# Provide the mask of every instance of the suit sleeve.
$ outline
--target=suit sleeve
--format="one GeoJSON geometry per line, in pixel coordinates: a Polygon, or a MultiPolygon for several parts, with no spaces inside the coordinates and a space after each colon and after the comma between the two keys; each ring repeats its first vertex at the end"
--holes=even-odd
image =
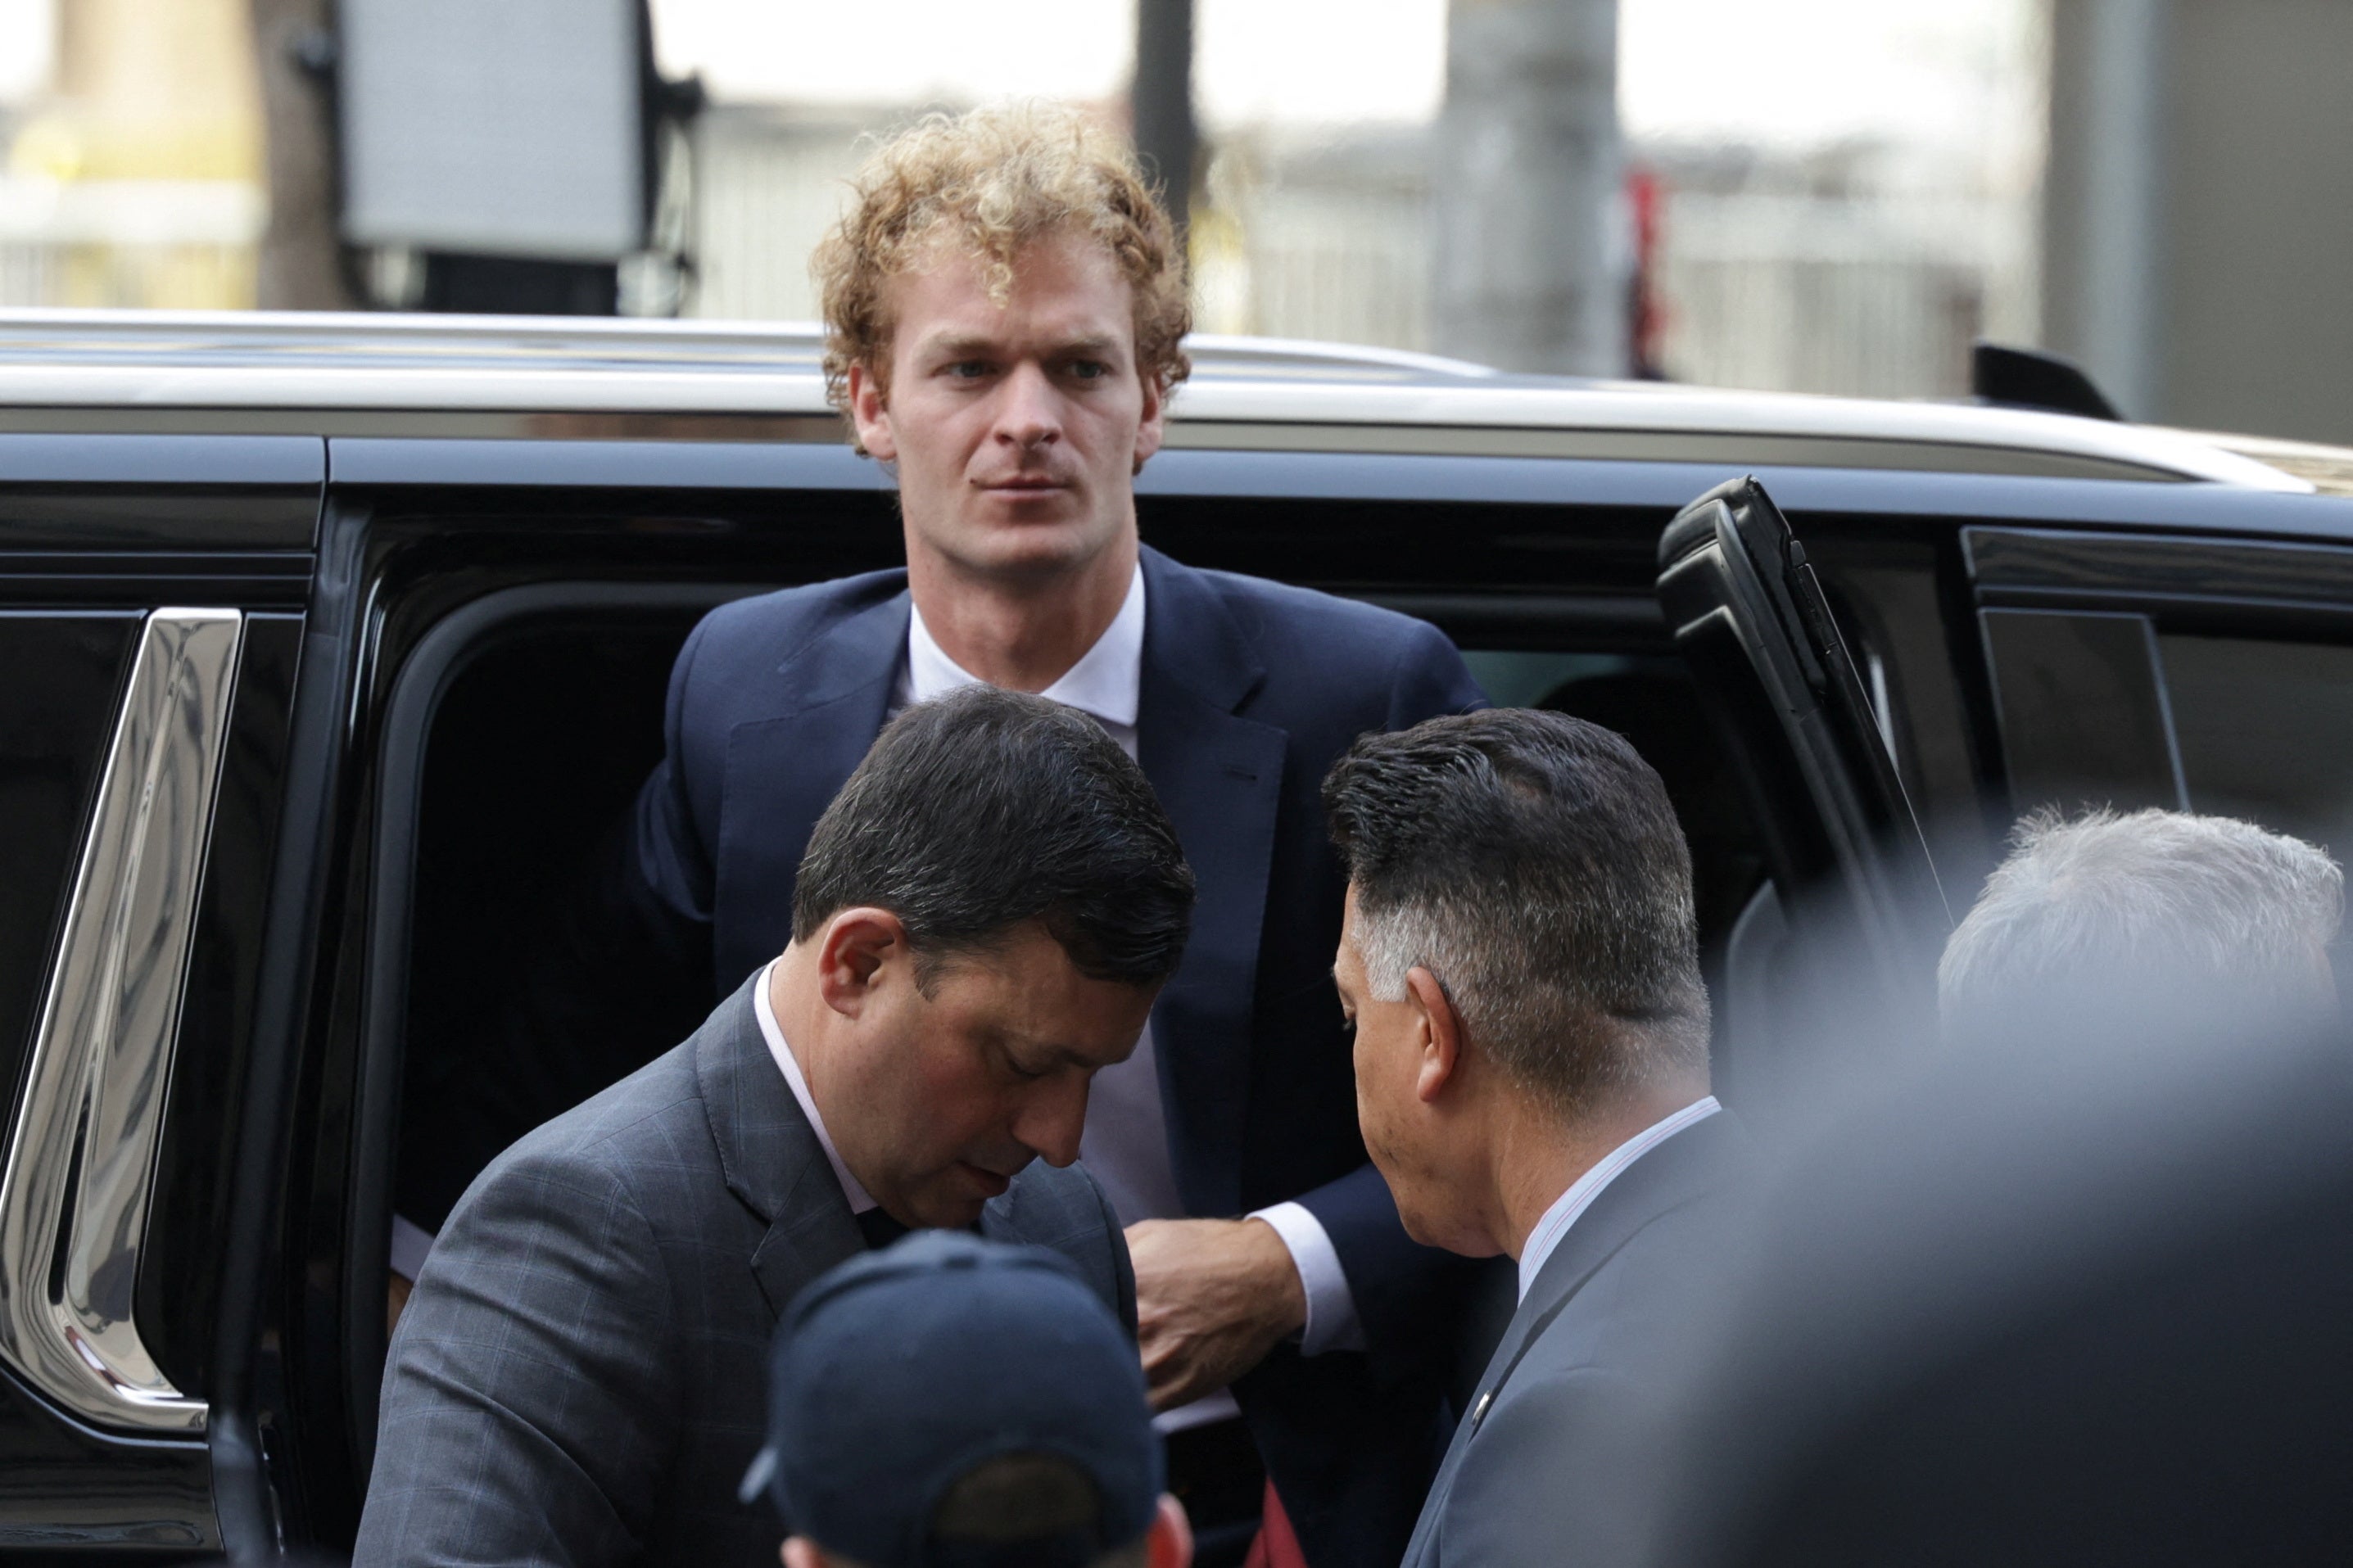
{"type": "Polygon", "coordinates": [[[712,622],[707,616],[689,637],[674,665],[665,702],[664,753],[640,791],[630,822],[628,853],[622,872],[654,920],[680,926],[708,926],[712,918],[715,876],[713,856],[701,827],[691,793],[688,710],[693,696],[694,664],[712,622]]]}
{"type": "Polygon", "coordinates": [[[1484,709],[1491,705],[1452,641],[1430,623],[1415,620],[1394,668],[1387,727],[1391,731],[1404,730],[1430,718],[1484,709]]]}
{"type": "Polygon", "coordinates": [[[1536,1378],[1523,1368],[1502,1400],[1474,1434],[1442,1496],[1433,1498],[1433,1538],[1415,1561],[1419,1568],[1584,1568],[1643,1562],[1652,1529],[1661,1426],[1655,1404],[1624,1376],[1589,1366],[1536,1378]]]}
{"type": "MultiPolygon", "coordinates": [[[[1370,1163],[1296,1199],[1321,1224],[1345,1273],[1357,1322],[1376,1366],[1388,1370],[1419,1369],[1434,1356],[1451,1357],[1456,1348],[1443,1326],[1453,1318],[1457,1298],[1470,1288],[1469,1271],[1459,1258],[1413,1242],[1405,1232],[1390,1191],[1370,1163]]],[[[1433,625],[1414,620],[1393,665],[1387,720],[1389,730],[1406,729],[1428,718],[1483,709],[1489,703],[1452,642],[1433,625]]]]}
{"type": "Polygon", "coordinates": [[[375,1465],[353,1558],[356,1568],[426,1568],[472,1563],[589,1568],[633,1562],[646,1535],[675,1437],[677,1371],[669,1365],[669,1286],[650,1226],[628,1193],[623,1173],[575,1162],[524,1158],[495,1173],[463,1203],[434,1247],[397,1330],[387,1365],[375,1465]]]}

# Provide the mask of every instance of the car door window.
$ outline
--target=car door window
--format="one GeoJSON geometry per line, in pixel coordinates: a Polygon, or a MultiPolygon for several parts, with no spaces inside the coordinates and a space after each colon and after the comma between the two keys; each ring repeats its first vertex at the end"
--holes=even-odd
{"type": "Polygon", "coordinates": [[[44,985],[58,921],[114,719],[114,707],[140,618],[136,614],[63,614],[0,612],[0,1084],[14,1089],[44,985]]]}
{"type": "Polygon", "coordinates": [[[1981,613],[1981,625],[2000,731],[2012,809],[2018,815],[2050,806],[2070,812],[2103,805],[2126,811],[2149,806],[2178,808],[2184,803],[2181,778],[2159,666],[2159,641],[2148,618],[2134,614],[1990,608],[1981,613]]]}
{"type": "Polygon", "coordinates": [[[2247,818],[2321,845],[2341,861],[2353,853],[2353,646],[2166,633],[2158,638],[2184,784],[2193,810],[2247,818]]]}

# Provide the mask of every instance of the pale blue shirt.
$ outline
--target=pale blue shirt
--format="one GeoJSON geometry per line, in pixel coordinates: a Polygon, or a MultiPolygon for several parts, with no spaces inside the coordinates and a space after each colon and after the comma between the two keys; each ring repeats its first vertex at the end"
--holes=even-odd
{"type": "Polygon", "coordinates": [[[1659,1121],[1616,1147],[1577,1179],[1546,1211],[1529,1235],[1518,1264],[1518,1297],[1524,1300],[1541,1271],[1571,1227],[1612,1181],[1647,1152],[1677,1133],[1717,1112],[1722,1108],[1711,1094],[1659,1121]]]}

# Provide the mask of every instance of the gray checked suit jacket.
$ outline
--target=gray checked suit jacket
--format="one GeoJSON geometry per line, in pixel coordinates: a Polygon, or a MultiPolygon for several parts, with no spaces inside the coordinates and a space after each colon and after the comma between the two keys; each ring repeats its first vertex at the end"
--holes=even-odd
{"type": "Polygon", "coordinates": [[[1627,1166],[1594,1200],[1546,1261],[1503,1336],[1434,1481],[1404,1559],[1405,1568],[1612,1568],[1645,1561],[1660,1485],[1668,1401],[1686,1361],[1702,1346],[1746,1256],[1747,1137],[1730,1112],[1719,1111],[1672,1136],[1627,1166]]]}
{"type": "MultiPolygon", "coordinates": [[[[764,1044],[751,1001],[754,977],[679,1047],[518,1142],[486,1170],[459,1204],[434,1246],[390,1347],[374,1469],[354,1556],[357,1568],[442,1564],[678,1564],[681,1568],[774,1568],[782,1531],[766,1502],[740,1506],[734,1489],[763,1438],[766,1355],[779,1313],[800,1288],[865,1245],[820,1145],[764,1044]]],[[[1121,1230],[1091,1175],[1033,1163],[983,1214],[983,1234],[1061,1251],[1134,1327],[1134,1279],[1121,1230]]]]}

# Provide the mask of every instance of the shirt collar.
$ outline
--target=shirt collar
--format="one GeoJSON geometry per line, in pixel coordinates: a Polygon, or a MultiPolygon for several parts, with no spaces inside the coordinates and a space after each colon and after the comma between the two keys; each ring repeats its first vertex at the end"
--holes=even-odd
{"type": "MultiPolygon", "coordinates": [[[[1137,717],[1145,612],[1145,584],[1139,562],[1121,607],[1111,623],[1082,658],[1040,695],[1082,710],[1109,724],[1134,728],[1137,717]]],[[[929,630],[919,609],[911,605],[908,641],[906,700],[910,702],[926,701],[978,680],[942,650],[929,630]]]]}
{"type": "Polygon", "coordinates": [[[1642,1155],[1668,1139],[1721,1110],[1719,1102],[1710,1094],[1667,1116],[1622,1142],[1587,1171],[1551,1205],[1530,1233],[1518,1263],[1518,1297],[1524,1300],[1544,1267],[1571,1227],[1609,1184],[1642,1155]]]}
{"type": "Polygon", "coordinates": [[[786,1042],[773,1010],[768,990],[774,962],[762,969],[753,986],[755,1016],[765,1042],[822,1149],[853,1215],[879,1206],[844,1163],[828,1135],[800,1067],[786,1042]]]}

